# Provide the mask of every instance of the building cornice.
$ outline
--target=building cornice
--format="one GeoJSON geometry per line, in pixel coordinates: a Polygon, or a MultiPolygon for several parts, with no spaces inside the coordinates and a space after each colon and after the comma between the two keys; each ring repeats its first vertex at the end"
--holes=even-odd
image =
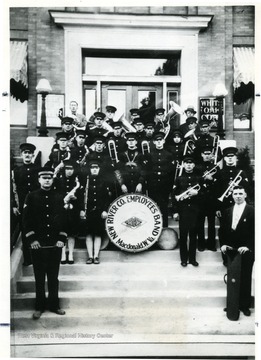
{"type": "Polygon", "coordinates": [[[64,28],[79,27],[91,27],[108,28],[112,27],[125,28],[163,29],[174,30],[192,30],[196,33],[207,28],[213,17],[213,15],[145,15],[111,14],[94,14],[78,12],[72,12],[49,10],[50,15],[55,24],[64,28]]]}

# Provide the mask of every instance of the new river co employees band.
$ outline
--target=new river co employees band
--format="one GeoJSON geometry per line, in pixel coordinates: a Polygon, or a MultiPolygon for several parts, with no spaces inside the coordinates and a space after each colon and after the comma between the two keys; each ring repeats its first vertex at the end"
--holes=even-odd
{"type": "MultiPolygon", "coordinates": [[[[170,102],[170,110],[142,107],[138,109],[130,109],[131,123],[123,116],[115,120],[116,107],[108,105],[105,112],[96,111],[88,121],[83,114],[77,114],[75,109],[77,102],[73,101],[69,104],[73,115],[61,117],[61,130],[56,135],[56,139],[47,162],[44,167],[39,168],[33,163],[35,146],[29,143],[22,143],[20,147],[23,164],[12,171],[12,205],[13,213],[20,218],[23,244],[24,266],[33,265],[36,284],[36,304],[33,319],[39,319],[43,311],[47,309],[63,316],[66,312],[60,308],[58,293],[58,277],[60,264],[74,264],[74,252],[75,242],[85,238],[87,252],[86,261],[88,265],[101,263],[99,255],[103,237],[106,232],[110,238],[120,249],[133,252],[146,250],[157,242],[161,233],[162,227],[167,228],[170,215],[179,223],[179,246],[181,267],[186,268],[188,264],[197,267],[199,264],[196,258],[197,251],[216,251],[215,226],[216,215],[220,220],[219,242],[222,252],[222,261],[226,266],[226,253],[231,247],[237,248],[237,232],[235,226],[232,242],[230,235],[231,210],[239,195],[246,203],[250,180],[243,169],[238,166],[237,158],[238,148],[231,146],[221,149],[219,136],[210,133],[211,125],[206,118],[198,122],[193,105],[184,110],[187,116],[185,124],[177,127],[176,116],[180,109],[174,102],[170,102]],[[45,293],[45,278],[46,274],[48,282],[48,300],[45,293]],[[207,217],[208,223],[207,238],[205,238],[204,224],[207,217]]],[[[242,303],[244,315],[250,315],[249,286],[251,295],[251,274],[254,256],[254,231],[248,244],[240,236],[240,251],[244,257],[251,250],[251,260],[248,268],[247,295],[242,303]]],[[[252,207],[247,205],[247,213],[253,212],[252,207]]],[[[243,207],[239,217],[245,216],[243,207]]]]}

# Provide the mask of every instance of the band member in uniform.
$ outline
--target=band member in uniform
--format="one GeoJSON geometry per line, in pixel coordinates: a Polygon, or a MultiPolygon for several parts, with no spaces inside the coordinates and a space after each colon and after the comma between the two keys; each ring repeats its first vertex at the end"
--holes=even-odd
{"type": "Polygon", "coordinates": [[[191,140],[195,142],[197,139],[196,128],[197,130],[197,118],[193,116],[192,117],[188,117],[185,124],[180,125],[179,129],[183,135],[184,141],[185,142],[189,140],[191,140]]]}
{"type": "Polygon", "coordinates": [[[216,175],[220,170],[219,166],[214,164],[213,153],[213,148],[207,146],[201,149],[201,156],[202,160],[198,167],[199,174],[202,174],[203,180],[204,181],[202,194],[201,205],[199,213],[198,222],[198,250],[203,251],[206,249],[213,251],[216,251],[215,238],[215,219],[216,215],[215,198],[214,188],[216,180],[216,175]],[[208,231],[208,237],[206,241],[205,237],[205,220],[207,217],[208,231]]]}
{"type": "Polygon", "coordinates": [[[133,124],[134,119],[137,117],[139,117],[139,109],[135,108],[131,108],[133,109],[130,109],[130,119],[131,117],[130,123],[133,124]]]}
{"type": "Polygon", "coordinates": [[[105,224],[104,220],[107,216],[107,210],[111,201],[110,196],[110,190],[105,180],[101,170],[100,163],[96,158],[89,161],[89,173],[83,180],[82,184],[84,193],[82,197],[83,201],[81,206],[80,217],[82,220],[86,220],[86,226],[85,230],[86,238],[86,244],[88,255],[87,264],[100,264],[99,255],[101,244],[101,238],[105,230],[105,224]]]}
{"type": "Polygon", "coordinates": [[[113,106],[109,105],[107,105],[106,108],[106,121],[111,127],[114,121],[117,121],[113,118],[115,118],[115,114],[117,110],[117,108],[113,106]]]}
{"type": "Polygon", "coordinates": [[[23,165],[15,168],[12,173],[12,191],[11,195],[12,201],[12,207],[14,215],[19,217],[22,234],[23,256],[24,260],[23,265],[26,266],[30,265],[32,263],[31,259],[31,255],[28,247],[26,242],[25,235],[23,230],[21,218],[23,211],[24,202],[27,194],[39,188],[38,175],[38,170],[37,166],[33,162],[34,152],[36,148],[33,144],[29,143],[24,143],[20,145],[20,149],[23,162],[23,165]]]}
{"type": "MultiPolygon", "coordinates": [[[[65,214],[66,220],[66,231],[68,235],[67,239],[68,249],[68,264],[74,264],[73,253],[75,245],[75,237],[78,232],[79,220],[80,208],[79,204],[80,190],[80,183],[74,168],[75,164],[72,160],[64,160],[64,172],[60,178],[56,178],[54,182],[54,189],[58,192],[63,196],[65,205],[63,206],[66,210],[65,214]]],[[[66,251],[66,244],[62,249],[61,264],[67,264],[66,251]]]]}
{"type": "Polygon", "coordinates": [[[143,156],[139,152],[137,146],[138,143],[137,138],[137,134],[133,132],[130,132],[125,135],[126,139],[127,149],[123,154],[119,154],[119,165],[118,169],[120,170],[122,177],[123,185],[122,183],[121,189],[123,193],[132,193],[136,192],[141,193],[143,192],[144,178],[144,173],[142,168],[143,162],[143,156]]]}
{"type": "Polygon", "coordinates": [[[78,104],[75,100],[71,100],[69,105],[70,109],[71,112],[70,117],[72,117],[74,121],[73,124],[76,128],[83,128],[83,131],[87,124],[87,121],[86,116],[77,112],[78,108],[78,104]]]}
{"type": "Polygon", "coordinates": [[[155,148],[151,150],[150,154],[148,155],[147,174],[146,178],[148,187],[148,196],[152,198],[158,205],[161,211],[163,218],[163,226],[166,227],[168,226],[168,206],[169,196],[173,185],[174,173],[174,166],[172,161],[172,157],[170,153],[164,149],[164,133],[160,132],[154,134],[153,139],[154,144],[155,148]]]}
{"type": "Polygon", "coordinates": [[[144,124],[144,128],[145,134],[144,140],[150,141],[151,145],[153,142],[153,136],[155,132],[155,123],[153,122],[148,122],[144,124]]]}
{"type": "Polygon", "coordinates": [[[166,139],[166,150],[169,151],[172,155],[174,161],[179,163],[180,164],[181,164],[184,154],[184,148],[183,137],[181,131],[177,129],[174,129],[166,139]]]}
{"type": "MultiPolygon", "coordinates": [[[[110,133],[107,138],[109,140],[114,140],[117,153],[118,154],[119,154],[123,152],[127,149],[126,141],[127,140],[123,138],[122,133],[123,132],[122,123],[119,121],[112,123],[113,133],[110,133]]],[[[107,149],[108,147],[108,140],[107,142],[107,149]]]]}
{"type": "Polygon", "coordinates": [[[70,148],[74,147],[75,133],[75,131],[73,125],[74,119],[71,117],[65,117],[61,119],[62,128],[62,132],[66,133],[68,140],[68,145],[70,148]]]}
{"type": "Polygon", "coordinates": [[[140,117],[136,117],[133,122],[133,125],[136,130],[136,137],[138,142],[137,147],[138,147],[138,151],[141,152],[141,142],[143,141],[145,137],[144,124],[140,117]]]}
{"type": "Polygon", "coordinates": [[[76,165],[76,166],[75,170],[79,172],[84,165],[86,165],[86,159],[89,152],[87,145],[85,145],[86,139],[86,134],[85,130],[76,130],[75,146],[71,151],[71,159],[76,165]]]}
{"type": "Polygon", "coordinates": [[[168,125],[168,123],[169,122],[165,121],[165,109],[163,108],[159,108],[155,110],[155,121],[154,119],[155,125],[155,132],[163,131],[161,132],[165,133],[166,131],[166,129],[168,125]]]}
{"type": "MultiPolygon", "coordinates": [[[[215,195],[217,200],[216,205],[216,213],[222,222],[222,218],[224,210],[234,205],[234,201],[232,195],[232,191],[234,186],[239,185],[244,187],[247,192],[248,188],[248,180],[244,172],[237,167],[237,156],[236,156],[238,149],[235,147],[228,147],[223,150],[223,168],[217,173],[215,185],[215,195]]],[[[224,236],[221,227],[219,230],[219,240],[221,248],[224,243],[224,236]]],[[[226,258],[222,253],[223,263],[226,267],[226,258]]]]}
{"type": "Polygon", "coordinates": [[[251,285],[252,271],[254,260],[254,236],[255,232],[254,219],[254,208],[246,203],[246,199],[247,195],[245,189],[241,186],[235,186],[232,192],[232,196],[235,204],[231,207],[225,210],[222,218],[221,225],[224,236],[224,242],[221,248],[222,253],[226,256],[227,253],[231,251],[236,251],[240,253],[242,257],[240,284],[239,307],[245,316],[250,316],[251,314],[250,310],[251,304],[251,285]]]}
{"type": "Polygon", "coordinates": [[[68,144],[68,140],[69,136],[67,133],[63,132],[57,132],[56,135],[57,147],[53,147],[53,148],[50,155],[49,154],[49,159],[45,165],[46,167],[50,167],[54,168],[54,176],[60,176],[61,172],[61,171],[64,166],[63,160],[67,160],[71,158],[71,153],[68,144]]]}
{"type": "Polygon", "coordinates": [[[105,136],[108,132],[109,131],[105,129],[103,124],[105,120],[105,114],[101,112],[96,112],[92,115],[94,115],[94,126],[92,126],[90,127],[87,123],[86,129],[85,129],[87,137],[86,142],[87,146],[90,147],[93,145],[94,141],[94,139],[98,136],[105,136]]]}
{"type": "Polygon", "coordinates": [[[180,248],[181,266],[186,267],[188,262],[194,266],[198,266],[199,265],[196,259],[197,233],[197,223],[200,205],[199,201],[201,186],[202,188],[202,177],[195,174],[194,170],[195,166],[195,161],[191,155],[184,157],[183,161],[184,165],[184,169],[182,175],[176,178],[173,189],[173,210],[178,213],[179,217],[180,243],[180,248]],[[187,243],[189,240],[189,246],[187,243]]]}
{"type": "Polygon", "coordinates": [[[196,147],[194,152],[195,158],[196,160],[200,162],[201,160],[201,153],[203,148],[208,147],[215,147],[215,149],[213,149],[218,151],[216,158],[216,162],[220,160],[222,157],[220,147],[219,149],[219,141],[218,141],[219,137],[216,135],[215,137],[211,136],[209,132],[210,130],[210,124],[208,120],[204,119],[199,122],[200,129],[200,133],[197,137],[195,144],[196,147]],[[216,145],[215,142],[216,141],[218,142],[216,145]]]}
{"type": "Polygon", "coordinates": [[[64,205],[63,198],[60,194],[53,190],[53,176],[54,170],[50,168],[41,168],[38,174],[39,177],[40,189],[32,192],[27,195],[25,202],[23,216],[23,224],[28,244],[31,248],[32,260],[34,271],[36,291],[36,296],[35,311],[33,315],[33,319],[38,320],[47,307],[45,289],[45,278],[47,275],[48,291],[48,302],[49,310],[59,315],[64,315],[65,311],[60,308],[58,293],[59,283],[58,277],[61,257],[62,248],[66,240],[67,235],[65,231],[64,211],[64,205]]]}

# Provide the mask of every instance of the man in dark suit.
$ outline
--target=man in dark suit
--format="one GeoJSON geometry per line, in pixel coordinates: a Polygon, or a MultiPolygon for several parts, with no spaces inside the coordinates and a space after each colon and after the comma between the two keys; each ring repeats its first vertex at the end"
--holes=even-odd
{"type": "Polygon", "coordinates": [[[249,309],[251,305],[251,285],[252,271],[254,260],[254,208],[246,203],[246,199],[247,195],[245,189],[241,186],[235,186],[232,194],[235,204],[224,212],[224,216],[222,218],[221,226],[223,230],[224,238],[224,245],[221,246],[221,250],[223,254],[227,254],[230,251],[237,251],[241,254],[242,258],[239,303],[239,307],[245,316],[250,316],[251,313],[249,309]]]}

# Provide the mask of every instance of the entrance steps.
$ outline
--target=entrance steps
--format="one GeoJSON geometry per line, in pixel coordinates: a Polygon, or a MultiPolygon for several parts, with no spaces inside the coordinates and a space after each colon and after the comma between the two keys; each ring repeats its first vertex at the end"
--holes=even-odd
{"type": "Polygon", "coordinates": [[[189,265],[185,268],[181,267],[178,249],[170,251],[153,249],[140,253],[129,253],[118,250],[103,250],[100,254],[101,264],[86,265],[87,253],[83,246],[76,247],[73,265],[60,265],[60,291],[61,307],[67,311],[64,317],[46,311],[38,321],[31,320],[34,307],[34,280],[32,266],[24,267],[13,288],[11,323],[12,357],[57,357],[134,356],[204,356],[254,356],[254,333],[255,321],[253,308],[251,317],[246,317],[241,313],[238,321],[229,321],[223,309],[226,305],[226,287],[223,281],[226,269],[223,265],[220,252],[197,252],[198,268],[189,265]]]}

